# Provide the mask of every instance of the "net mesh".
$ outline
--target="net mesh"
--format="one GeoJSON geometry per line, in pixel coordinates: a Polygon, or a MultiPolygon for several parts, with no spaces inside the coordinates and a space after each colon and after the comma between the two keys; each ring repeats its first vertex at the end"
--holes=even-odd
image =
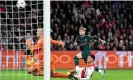
{"type": "MultiPolygon", "coordinates": [[[[2,0],[4,1],[0,1],[0,69],[3,69],[1,70],[0,71],[0,80],[15,80],[13,79],[22,80],[20,79],[25,80],[29,79],[30,80],[34,80],[32,76],[32,75],[28,75],[27,72],[24,65],[26,60],[24,60],[23,56],[21,56],[22,54],[29,55],[30,53],[28,52],[29,48],[27,47],[25,43],[26,39],[30,39],[32,40],[32,44],[34,44],[38,41],[36,32],[38,27],[42,28],[43,26],[43,1],[39,0],[33,0],[35,1],[29,0],[31,1],[26,1],[26,7],[24,8],[18,9],[16,5],[17,1],[7,0],[2,0]],[[16,77],[12,76],[15,75],[16,75],[16,77]],[[26,75],[23,77],[21,76],[26,75]],[[27,78],[27,74],[28,76],[27,78]]],[[[39,78],[37,77],[35,78],[37,78],[36,80],[39,78]]]]}

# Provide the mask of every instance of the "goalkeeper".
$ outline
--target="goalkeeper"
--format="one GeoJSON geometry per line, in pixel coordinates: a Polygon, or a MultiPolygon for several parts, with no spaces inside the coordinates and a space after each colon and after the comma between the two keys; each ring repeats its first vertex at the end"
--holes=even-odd
{"type": "MultiPolygon", "coordinates": [[[[29,44],[27,40],[26,43],[30,49],[31,51],[36,50],[38,50],[38,62],[34,62],[34,60],[33,59],[29,59],[32,61],[29,63],[27,64],[31,66],[27,68],[28,72],[28,73],[39,76],[43,76],[43,71],[42,73],[43,69],[43,66],[44,68],[43,63],[43,56],[44,52],[43,48],[44,50],[43,45],[44,47],[43,42],[43,29],[42,28],[38,28],[37,31],[37,35],[39,38],[38,43],[37,41],[36,45],[32,46],[30,43],[29,44]]],[[[70,75],[59,72],[55,72],[55,68],[52,60],[51,63],[51,77],[59,77],[66,78],[70,75]]],[[[64,43],[59,41],[53,40],[51,38],[51,42],[50,40],[51,44],[58,44],[63,46],[64,48],[64,43]]]]}

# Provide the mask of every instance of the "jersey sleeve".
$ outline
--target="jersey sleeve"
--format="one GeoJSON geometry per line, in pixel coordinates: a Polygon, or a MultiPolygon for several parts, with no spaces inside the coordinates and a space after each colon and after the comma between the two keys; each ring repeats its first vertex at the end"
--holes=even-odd
{"type": "Polygon", "coordinates": [[[52,39],[50,41],[51,44],[58,44],[60,42],[52,39]]]}
{"type": "Polygon", "coordinates": [[[89,39],[91,40],[95,39],[93,40],[99,40],[99,38],[95,36],[88,36],[89,39]]]}
{"type": "Polygon", "coordinates": [[[76,43],[79,43],[79,36],[77,36],[75,40],[76,43]]]}
{"type": "Polygon", "coordinates": [[[29,47],[31,51],[33,51],[39,49],[43,47],[43,39],[42,39],[38,40],[38,42],[34,45],[30,45],[32,44],[28,43],[27,39],[26,42],[27,46],[29,47]]]}

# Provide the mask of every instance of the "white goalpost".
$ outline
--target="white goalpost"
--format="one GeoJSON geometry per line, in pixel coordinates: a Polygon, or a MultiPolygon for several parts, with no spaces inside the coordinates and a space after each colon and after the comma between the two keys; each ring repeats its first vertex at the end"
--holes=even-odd
{"type": "Polygon", "coordinates": [[[43,10],[44,16],[43,14],[44,18],[43,16],[44,22],[43,21],[44,24],[44,80],[50,80],[50,0],[43,0],[43,10]]]}

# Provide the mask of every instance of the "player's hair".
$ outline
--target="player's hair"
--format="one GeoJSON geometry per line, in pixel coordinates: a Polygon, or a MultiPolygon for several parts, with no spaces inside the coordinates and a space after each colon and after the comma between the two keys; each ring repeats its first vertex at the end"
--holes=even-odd
{"type": "Polygon", "coordinates": [[[93,62],[95,60],[95,56],[93,55],[89,55],[93,58],[93,62]]]}
{"type": "Polygon", "coordinates": [[[31,33],[30,31],[27,31],[26,34],[28,33],[32,34],[31,33]]]}
{"type": "Polygon", "coordinates": [[[42,35],[43,33],[43,28],[38,27],[40,28],[37,29],[41,29],[42,35]]]}
{"type": "Polygon", "coordinates": [[[87,31],[86,30],[86,28],[82,27],[80,27],[79,30],[87,31]]]}

